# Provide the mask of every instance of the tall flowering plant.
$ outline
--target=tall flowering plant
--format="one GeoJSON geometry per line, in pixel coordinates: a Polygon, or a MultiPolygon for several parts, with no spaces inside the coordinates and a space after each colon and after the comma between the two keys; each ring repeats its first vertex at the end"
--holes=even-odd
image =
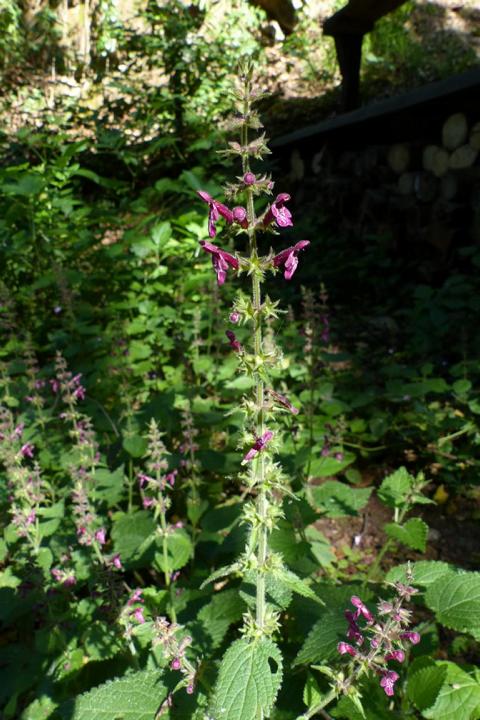
{"type": "Polygon", "coordinates": [[[282,514],[282,499],[288,491],[288,481],[274,457],[278,442],[278,431],[275,425],[275,416],[279,411],[297,414],[297,410],[288,399],[273,388],[271,370],[279,366],[281,352],[265,335],[265,326],[279,315],[277,304],[261,291],[266,274],[283,275],[283,281],[291,281],[298,267],[300,255],[310,244],[308,240],[301,240],[290,246],[271,250],[268,239],[276,245],[283,229],[293,226],[293,218],[288,206],[290,197],[287,193],[273,194],[274,182],[267,176],[254,173],[251,163],[269,153],[263,133],[252,139],[250,133],[262,127],[252,102],[259,96],[253,84],[251,67],[245,67],[241,73],[236,95],[237,112],[231,124],[239,133],[239,141],[230,142],[226,153],[240,158],[241,174],[225,190],[229,207],[202,190],[197,194],[208,206],[208,239],[199,244],[210,256],[219,287],[233,274],[246,274],[251,280],[251,296],[237,295],[229,316],[230,328],[225,331],[229,346],[237,354],[240,371],[252,380],[252,394],[242,399],[246,422],[242,442],[244,471],[242,477],[253,499],[245,504],[243,519],[248,528],[248,537],[244,553],[235,565],[215,572],[211,580],[239,571],[245,583],[254,588],[242,629],[243,637],[229,648],[220,667],[212,715],[228,719],[241,716],[228,686],[231,679],[231,665],[239,662],[242,668],[252,668],[253,676],[238,678],[239,682],[263,683],[252,717],[262,719],[268,716],[281,682],[282,657],[272,637],[279,629],[278,605],[270,599],[278,588],[291,597],[291,590],[312,596],[311,588],[284,565],[283,558],[269,546],[271,534],[282,514]],[[221,225],[227,238],[234,241],[235,249],[223,249],[216,241],[221,225]],[[251,337],[244,343],[238,339],[235,326],[249,326],[251,337]],[[262,195],[270,199],[266,206],[256,202],[262,195]]]}

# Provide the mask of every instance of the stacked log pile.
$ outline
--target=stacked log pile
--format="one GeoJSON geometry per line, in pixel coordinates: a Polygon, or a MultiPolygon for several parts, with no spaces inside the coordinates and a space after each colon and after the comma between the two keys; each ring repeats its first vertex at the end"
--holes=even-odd
{"type": "Polygon", "coordinates": [[[480,120],[467,118],[463,113],[455,113],[431,129],[431,137],[392,145],[369,145],[361,149],[343,150],[336,145],[326,145],[308,158],[300,158],[298,151],[294,149],[291,160],[291,181],[301,182],[306,191],[309,185],[314,188],[320,205],[330,214],[338,218],[340,228],[353,230],[360,235],[390,232],[398,245],[410,247],[425,242],[434,247],[442,257],[446,257],[453,246],[480,243],[480,120]]]}

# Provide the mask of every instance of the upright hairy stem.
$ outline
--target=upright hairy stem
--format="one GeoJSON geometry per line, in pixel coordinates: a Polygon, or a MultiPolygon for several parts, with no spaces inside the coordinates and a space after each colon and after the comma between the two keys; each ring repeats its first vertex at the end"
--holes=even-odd
{"type": "MultiPolygon", "coordinates": [[[[261,632],[265,629],[266,607],[265,566],[267,560],[268,544],[267,514],[268,504],[267,490],[265,486],[265,460],[262,453],[256,460],[256,480],[255,484],[258,489],[257,504],[257,510],[259,522],[257,553],[256,606],[256,625],[261,632]]],[[[252,272],[252,294],[254,313],[254,353],[256,357],[260,357],[262,352],[262,340],[261,281],[258,273],[252,272]]],[[[256,422],[255,430],[257,437],[262,437],[265,431],[264,392],[264,383],[258,371],[255,376],[256,422]]],[[[252,188],[248,187],[246,191],[249,245],[250,258],[254,261],[257,257],[257,246],[255,228],[255,213],[252,188]]],[[[248,86],[244,106],[244,114],[247,119],[250,112],[250,89],[248,86]]],[[[241,139],[244,148],[248,142],[248,127],[246,121],[242,128],[241,139]]],[[[242,159],[243,173],[250,173],[249,156],[245,154],[242,159]]]]}

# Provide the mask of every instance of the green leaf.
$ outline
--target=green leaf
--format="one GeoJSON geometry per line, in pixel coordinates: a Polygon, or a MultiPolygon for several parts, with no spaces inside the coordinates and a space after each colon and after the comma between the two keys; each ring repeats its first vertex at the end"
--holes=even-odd
{"type": "Polygon", "coordinates": [[[318,663],[328,661],[337,656],[337,646],[339,642],[345,638],[347,626],[342,610],[337,612],[333,611],[328,611],[324,612],[319,620],[314,624],[294,661],[294,665],[318,663]]]}
{"type": "Polygon", "coordinates": [[[405,467],[401,467],[384,479],[378,491],[378,498],[389,507],[398,507],[404,505],[413,483],[414,479],[408,472],[405,467]]]}
{"type": "Polygon", "coordinates": [[[222,661],[215,691],[213,717],[217,720],[257,720],[261,711],[265,718],[269,717],[271,711],[281,684],[282,676],[282,659],[279,649],[272,640],[265,638],[251,642],[244,638],[233,643],[227,651],[222,661]]]}
{"type": "Polygon", "coordinates": [[[322,600],[318,597],[316,593],[305,581],[298,577],[295,573],[284,567],[278,570],[274,571],[274,574],[278,580],[282,583],[290,590],[304,597],[310,598],[322,604],[324,604],[322,600]]]}
{"type": "Polygon", "coordinates": [[[425,597],[425,601],[428,607],[434,611],[439,622],[446,627],[462,632],[468,633],[480,640],[480,573],[474,572],[465,572],[457,574],[451,574],[441,577],[428,588],[425,597]]]}
{"type": "Polygon", "coordinates": [[[339,517],[356,515],[360,509],[364,507],[368,501],[372,491],[372,488],[353,488],[343,483],[331,480],[312,488],[312,494],[316,504],[325,515],[332,518],[339,517]]]}
{"type": "Polygon", "coordinates": [[[53,711],[57,708],[57,704],[48,696],[44,695],[33,701],[22,713],[19,720],[46,720],[53,715],[53,711]]]}
{"type": "Polygon", "coordinates": [[[445,667],[439,667],[430,657],[421,657],[414,660],[409,669],[408,676],[407,694],[412,703],[422,712],[434,704],[445,681],[447,671],[445,667]]]}
{"type": "Polygon", "coordinates": [[[409,697],[421,712],[423,717],[429,720],[477,720],[480,716],[480,686],[477,679],[452,662],[434,661],[430,658],[422,657],[414,662],[409,671],[407,691],[409,697]]]}
{"type": "Polygon", "coordinates": [[[384,527],[386,534],[390,537],[400,542],[408,547],[418,551],[425,552],[428,533],[428,527],[426,523],[419,518],[411,518],[402,526],[395,523],[387,523],[384,527]]]}
{"type": "Polygon", "coordinates": [[[112,627],[103,622],[96,620],[89,625],[83,639],[85,650],[90,659],[95,660],[103,660],[113,657],[123,649],[119,638],[115,630],[115,626],[112,627]]]}
{"type": "Polygon", "coordinates": [[[155,720],[156,714],[167,695],[167,689],[162,680],[162,674],[157,671],[147,671],[136,672],[103,684],[63,704],[60,708],[60,714],[66,720],[155,720]]]}
{"type": "Polygon", "coordinates": [[[345,453],[342,460],[338,460],[333,457],[321,457],[313,459],[310,470],[311,477],[319,478],[330,477],[335,475],[341,472],[355,460],[355,455],[352,453],[345,453]]]}
{"type": "MultiPolygon", "coordinates": [[[[438,561],[420,561],[410,565],[413,572],[413,584],[417,586],[423,586],[428,587],[439,579],[447,574],[454,574],[457,572],[454,567],[444,562],[438,561]]],[[[407,564],[402,564],[390,570],[385,578],[387,582],[407,582],[406,572],[408,567],[407,564]]]]}
{"type": "MultiPolygon", "coordinates": [[[[131,437],[123,438],[123,447],[132,457],[137,458],[141,457],[145,454],[147,447],[147,443],[146,439],[140,436],[135,436],[131,437]]],[[[145,348],[148,352],[150,354],[150,348],[145,348]]]]}
{"type": "Polygon", "coordinates": [[[166,536],[166,540],[167,558],[165,558],[163,551],[163,543],[161,537],[157,541],[157,552],[155,553],[154,566],[158,568],[163,572],[170,572],[181,569],[187,564],[191,556],[193,548],[191,540],[188,534],[182,528],[170,533],[166,536]]]}
{"type": "Polygon", "coordinates": [[[237,590],[230,589],[215,594],[210,602],[201,609],[197,616],[203,627],[205,632],[212,640],[212,647],[215,648],[219,646],[223,640],[231,624],[240,620],[245,609],[245,605],[240,596],[237,590]]]}
{"type": "Polygon", "coordinates": [[[459,395],[463,395],[468,393],[472,388],[472,384],[469,380],[465,379],[459,379],[453,383],[452,388],[455,394],[459,395]]]}
{"type": "Polygon", "coordinates": [[[152,544],[155,538],[154,532],[155,528],[155,524],[151,514],[146,511],[139,511],[131,514],[118,514],[115,519],[112,530],[112,537],[114,544],[114,552],[120,554],[123,563],[130,563],[138,561],[147,548],[152,544]]]}
{"type": "MultiPolygon", "coordinates": [[[[286,609],[290,604],[292,600],[292,592],[288,586],[279,579],[277,575],[272,572],[267,572],[265,575],[265,584],[266,602],[273,607],[277,611],[286,609]]],[[[244,573],[244,577],[239,590],[241,596],[247,605],[253,609],[256,604],[256,587],[257,573],[253,570],[249,570],[244,573]]]]}
{"type": "Polygon", "coordinates": [[[205,588],[209,584],[219,579],[226,577],[239,571],[241,567],[240,563],[234,563],[234,564],[227,566],[222,567],[211,573],[205,581],[203,581],[200,587],[201,590],[205,588]]]}

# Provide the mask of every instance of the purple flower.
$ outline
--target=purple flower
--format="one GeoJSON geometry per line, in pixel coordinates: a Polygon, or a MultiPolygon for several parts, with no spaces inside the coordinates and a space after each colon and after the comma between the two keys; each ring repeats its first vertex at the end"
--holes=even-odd
{"type": "Polygon", "coordinates": [[[190,684],[190,685],[187,686],[186,690],[187,694],[191,695],[192,694],[194,693],[194,686],[190,684]]]}
{"type": "Polygon", "coordinates": [[[180,670],[181,668],[181,663],[179,659],[178,658],[174,658],[171,663],[171,666],[170,666],[172,670],[180,670]]]}
{"type": "Polygon", "coordinates": [[[154,502],[155,502],[153,498],[149,497],[144,497],[142,502],[143,506],[144,509],[148,509],[148,508],[153,506],[154,502]]]}
{"type": "Polygon", "coordinates": [[[334,458],[338,461],[343,461],[344,457],[343,453],[339,452],[337,452],[334,456],[334,458]]]}
{"type": "Polygon", "coordinates": [[[419,643],[421,638],[420,634],[417,632],[412,632],[408,631],[400,634],[400,638],[408,641],[415,645],[419,643]]]}
{"type": "Polygon", "coordinates": [[[114,567],[119,570],[123,569],[122,568],[121,558],[119,554],[117,553],[111,558],[111,562],[114,567]]]}
{"type": "Polygon", "coordinates": [[[144,591],[140,588],[136,588],[129,599],[127,603],[128,607],[138,602],[143,602],[142,596],[143,592],[144,591]]]}
{"type": "Polygon", "coordinates": [[[232,215],[233,213],[233,218],[234,222],[240,225],[244,229],[248,227],[248,221],[247,212],[245,208],[241,206],[236,206],[238,207],[233,208],[232,215]]]}
{"type": "Polygon", "coordinates": [[[197,195],[205,202],[209,205],[208,227],[209,231],[209,236],[213,238],[216,234],[216,229],[215,225],[220,216],[225,218],[230,225],[234,220],[232,211],[220,202],[216,201],[205,191],[197,191],[197,195]]]}
{"type": "Polygon", "coordinates": [[[232,324],[236,324],[239,322],[240,318],[240,314],[237,312],[232,312],[229,316],[229,320],[232,324]]]}
{"type": "Polygon", "coordinates": [[[263,226],[266,227],[275,221],[278,227],[286,227],[293,226],[292,216],[289,210],[285,207],[284,203],[290,200],[290,195],[286,193],[280,193],[272,204],[267,210],[263,219],[263,226]]]}
{"type": "Polygon", "coordinates": [[[294,246],[287,248],[274,257],[273,262],[274,267],[279,267],[284,266],[284,276],[286,280],[290,280],[292,277],[298,265],[298,253],[311,243],[307,240],[302,240],[295,244],[294,246]]]}
{"type": "Polygon", "coordinates": [[[390,697],[394,695],[394,683],[398,680],[399,676],[395,671],[382,671],[382,677],[380,681],[380,686],[383,688],[386,695],[390,697]]]}
{"type": "Polygon", "coordinates": [[[238,260],[228,252],[222,250],[215,245],[207,241],[201,241],[200,244],[206,252],[212,253],[212,263],[217,276],[217,281],[219,286],[223,285],[225,281],[229,264],[233,269],[238,269],[239,265],[238,260]]]}
{"type": "Polygon", "coordinates": [[[243,348],[241,344],[237,339],[235,335],[236,334],[229,330],[227,330],[225,334],[229,340],[229,344],[231,348],[237,352],[241,352],[243,348]]]}
{"type": "Polygon", "coordinates": [[[139,485],[142,489],[143,487],[146,483],[152,483],[155,481],[151,477],[143,473],[139,473],[137,476],[139,484],[139,485]]]}
{"type": "Polygon", "coordinates": [[[265,446],[269,443],[273,436],[273,432],[267,430],[261,437],[257,438],[252,448],[248,451],[243,460],[243,462],[247,462],[253,459],[257,454],[263,450],[265,446]]]}
{"type": "Polygon", "coordinates": [[[344,642],[340,642],[337,647],[338,652],[343,655],[343,654],[347,654],[347,653],[353,657],[357,656],[357,650],[352,646],[349,644],[344,642]]]}
{"type": "Polygon", "coordinates": [[[36,514],[35,510],[31,510],[26,519],[26,525],[28,526],[34,523],[36,519],[36,514]]]}
{"type": "Polygon", "coordinates": [[[345,616],[349,624],[349,627],[347,631],[347,638],[353,641],[358,645],[361,645],[364,641],[364,637],[361,632],[356,622],[356,616],[351,611],[345,610],[345,616]]]}
{"type": "Polygon", "coordinates": [[[144,611],[142,607],[138,607],[131,613],[135,619],[139,624],[143,624],[145,623],[145,619],[143,613],[144,611]]]}
{"type": "Polygon", "coordinates": [[[368,624],[371,624],[374,620],[373,616],[365,605],[358,596],[351,596],[351,602],[357,609],[354,615],[354,618],[357,619],[360,617],[360,613],[365,618],[368,624]]]}
{"type": "Polygon", "coordinates": [[[175,483],[175,479],[178,473],[178,469],[175,469],[166,475],[165,479],[168,484],[172,487],[173,487],[175,483]]]}
{"type": "Polygon", "coordinates": [[[101,528],[95,532],[95,539],[101,546],[105,544],[106,540],[106,536],[105,531],[103,528],[101,528]]]}
{"type": "Polygon", "coordinates": [[[34,446],[30,443],[26,442],[22,447],[20,451],[22,456],[25,457],[33,458],[33,456],[34,446]]]}
{"type": "Polygon", "coordinates": [[[404,662],[405,658],[405,654],[403,650],[395,650],[385,655],[385,659],[386,661],[390,660],[394,660],[401,663],[404,662]]]}
{"type": "Polygon", "coordinates": [[[256,176],[251,172],[247,172],[243,177],[243,181],[245,185],[249,186],[254,184],[256,181],[256,176]]]}

